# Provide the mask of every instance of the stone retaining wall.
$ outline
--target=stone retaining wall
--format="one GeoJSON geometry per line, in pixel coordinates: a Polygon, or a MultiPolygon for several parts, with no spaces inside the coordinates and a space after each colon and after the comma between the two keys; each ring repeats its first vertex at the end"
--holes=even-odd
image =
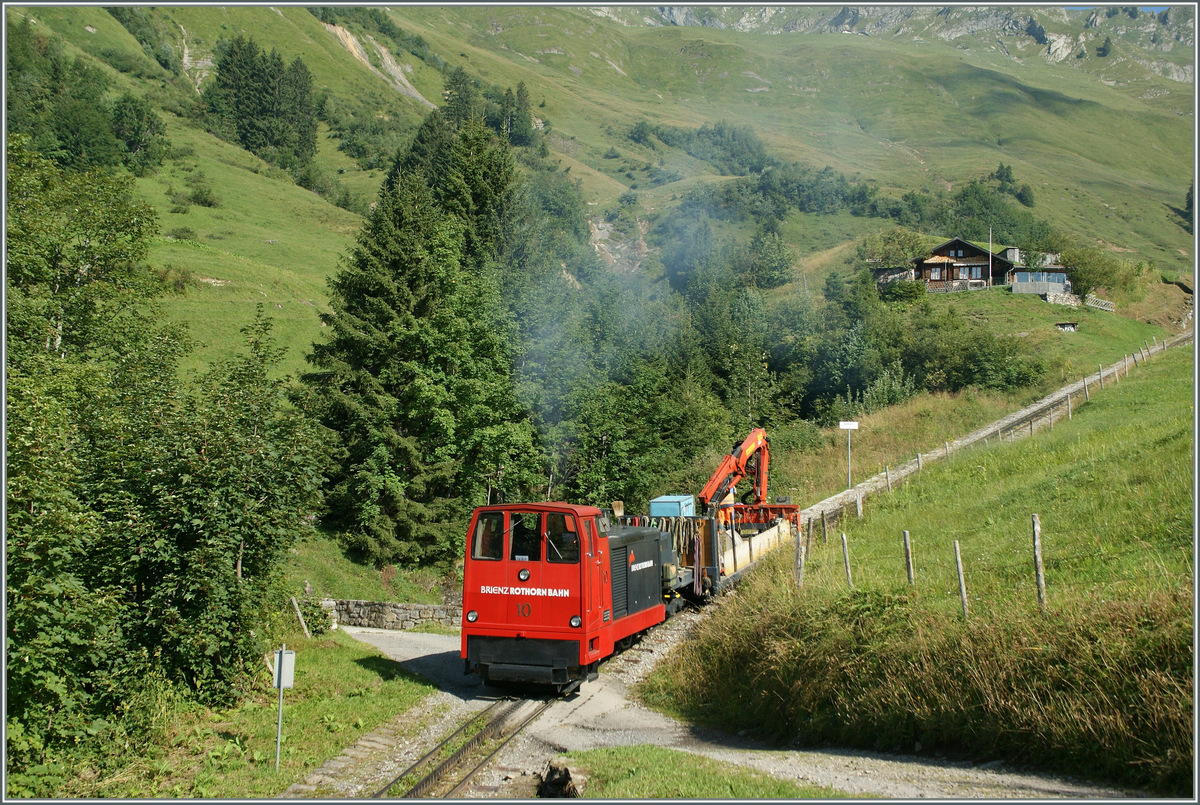
{"type": "Polygon", "coordinates": [[[321,602],[322,608],[333,612],[335,624],[359,627],[400,630],[409,629],[425,624],[436,624],[454,628],[461,624],[462,606],[381,602],[354,600],[338,600],[326,599],[321,602]]]}

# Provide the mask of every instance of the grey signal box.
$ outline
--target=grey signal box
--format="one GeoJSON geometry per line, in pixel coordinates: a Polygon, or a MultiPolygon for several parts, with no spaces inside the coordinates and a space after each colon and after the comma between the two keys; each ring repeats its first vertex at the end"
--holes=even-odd
{"type": "Polygon", "coordinates": [[[276,689],[292,689],[294,685],[295,652],[289,650],[275,651],[275,665],[274,672],[276,689]]]}

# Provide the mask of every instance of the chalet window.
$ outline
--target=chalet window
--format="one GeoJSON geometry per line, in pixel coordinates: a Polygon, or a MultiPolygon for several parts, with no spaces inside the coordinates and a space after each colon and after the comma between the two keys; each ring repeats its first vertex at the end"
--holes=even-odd
{"type": "Polygon", "coordinates": [[[980,279],[982,276],[982,266],[973,266],[971,270],[971,279],[980,279]]]}
{"type": "Polygon", "coordinates": [[[941,280],[941,267],[931,267],[931,273],[930,278],[933,280],[941,280]]]}

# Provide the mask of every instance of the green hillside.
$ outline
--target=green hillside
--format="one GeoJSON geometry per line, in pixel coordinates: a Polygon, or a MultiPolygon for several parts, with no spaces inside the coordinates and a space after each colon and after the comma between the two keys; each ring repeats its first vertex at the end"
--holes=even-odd
{"type": "Polygon", "coordinates": [[[1045,63],[1034,50],[1018,61],[969,44],[866,36],[759,35],[706,28],[613,28],[583,10],[407,9],[396,12],[433,43],[462,39],[472,46],[468,63],[490,80],[540,79],[548,85],[544,113],[570,142],[571,156],[602,169],[601,156],[612,144],[653,162],[664,155],[633,147],[622,135],[639,118],[689,127],[725,118],[748,124],[783,155],[860,176],[898,194],[915,186],[963,183],[1005,161],[1038,192],[1038,212],[1087,242],[1101,241],[1136,251],[1166,267],[1190,265],[1190,237],[1177,224],[1167,205],[1179,206],[1186,190],[1178,177],[1191,175],[1191,111],[1186,86],[1151,74],[1119,82],[1070,65],[1045,63]],[[1140,90],[1137,98],[1124,91],[1135,82],[1140,90]]]}
{"type": "MultiPolygon", "coordinates": [[[[181,58],[182,74],[175,82],[109,14],[98,8],[8,7],[9,19],[29,16],[102,64],[115,81],[181,112],[181,92],[211,83],[214,48],[220,39],[246,34],[286,58],[303,57],[318,93],[356,119],[374,116],[398,132],[411,131],[429,106],[398,91],[388,63],[402,71],[415,95],[439,103],[445,79],[436,64],[464,67],[480,80],[504,87],[526,82],[553,155],[580,180],[598,216],[632,186],[642,195],[641,214],[651,223],[697,182],[718,180],[712,167],[669,147],[632,142],[627,132],[638,121],[692,128],[724,119],[751,126],[777,157],[833,169],[877,187],[880,195],[898,197],[912,189],[954,189],[1006,163],[1037,195],[1033,213],[1080,243],[1097,244],[1129,260],[1153,261],[1162,271],[1191,273],[1193,243],[1179,216],[1193,169],[1191,84],[1164,76],[1190,76],[1191,11],[1174,8],[1167,23],[1154,16],[1101,18],[1088,28],[1077,14],[1008,10],[1004,19],[961,8],[948,15],[860,16],[835,24],[834,9],[790,9],[762,20],[745,9],[708,9],[698,17],[726,28],[666,24],[658,12],[608,11],[620,21],[583,8],[406,7],[387,10],[393,25],[428,44],[426,58],[418,58],[375,30],[350,21],[339,31],[299,7],[159,7],[152,14],[161,36],[181,58]],[[1090,55],[1062,60],[1022,29],[1027,17],[1042,26],[1054,44],[1067,37],[1090,55]],[[1101,59],[1093,51],[1104,36],[1115,36],[1120,52],[1101,59]],[[676,181],[650,181],[651,168],[676,181]]],[[[315,312],[323,308],[324,283],[351,242],[358,218],[297,187],[267,164],[197,129],[191,120],[166,114],[174,154],[159,173],[139,180],[139,193],[159,210],[163,236],[191,237],[205,249],[168,237],[155,243],[152,259],[190,274],[191,283],[167,308],[190,325],[201,346],[196,365],[224,354],[258,300],[273,305],[292,371],[301,368],[304,346],[319,334],[315,312]],[[216,189],[219,206],[171,213],[170,198],[196,170],[216,189]]],[[[322,123],[317,168],[354,198],[349,209],[364,211],[383,177],[338,151],[337,133],[322,123]]],[[[802,264],[820,252],[887,224],[880,219],[854,218],[820,236],[830,222],[794,215],[785,227],[802,264]]]]}

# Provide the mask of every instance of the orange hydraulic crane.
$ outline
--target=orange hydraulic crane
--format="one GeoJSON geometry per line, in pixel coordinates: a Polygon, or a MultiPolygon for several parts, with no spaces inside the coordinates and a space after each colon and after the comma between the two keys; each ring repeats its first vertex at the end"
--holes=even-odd
{"type": "Polygon", "coordinates": [[[766,502],[769,461],[769,441],[763,428],[755,428],[749,435],[733,452],[725,457],[698,496],[698,501],[702,509],[709,510],[719,505],[733,487],[750,473],[754,473],[754,486],[752,491],[755,506],[766,502]]]}
{"type": "Polygon", "coordinates": [[[769,441],[764,428],[755,428],[733,452],[725,457],[697,497],[701,508],[711,515],[736,485],[747,476],[753,476],[754,482],[753,489],[744,495],[742,503],[733,507],[739,519],[745,522],[765,523],[781,517],[791,520],[799,527],[798,517],[799,507],[791,504],[768,504],[768,474],[770,458],[769,441]]]}

